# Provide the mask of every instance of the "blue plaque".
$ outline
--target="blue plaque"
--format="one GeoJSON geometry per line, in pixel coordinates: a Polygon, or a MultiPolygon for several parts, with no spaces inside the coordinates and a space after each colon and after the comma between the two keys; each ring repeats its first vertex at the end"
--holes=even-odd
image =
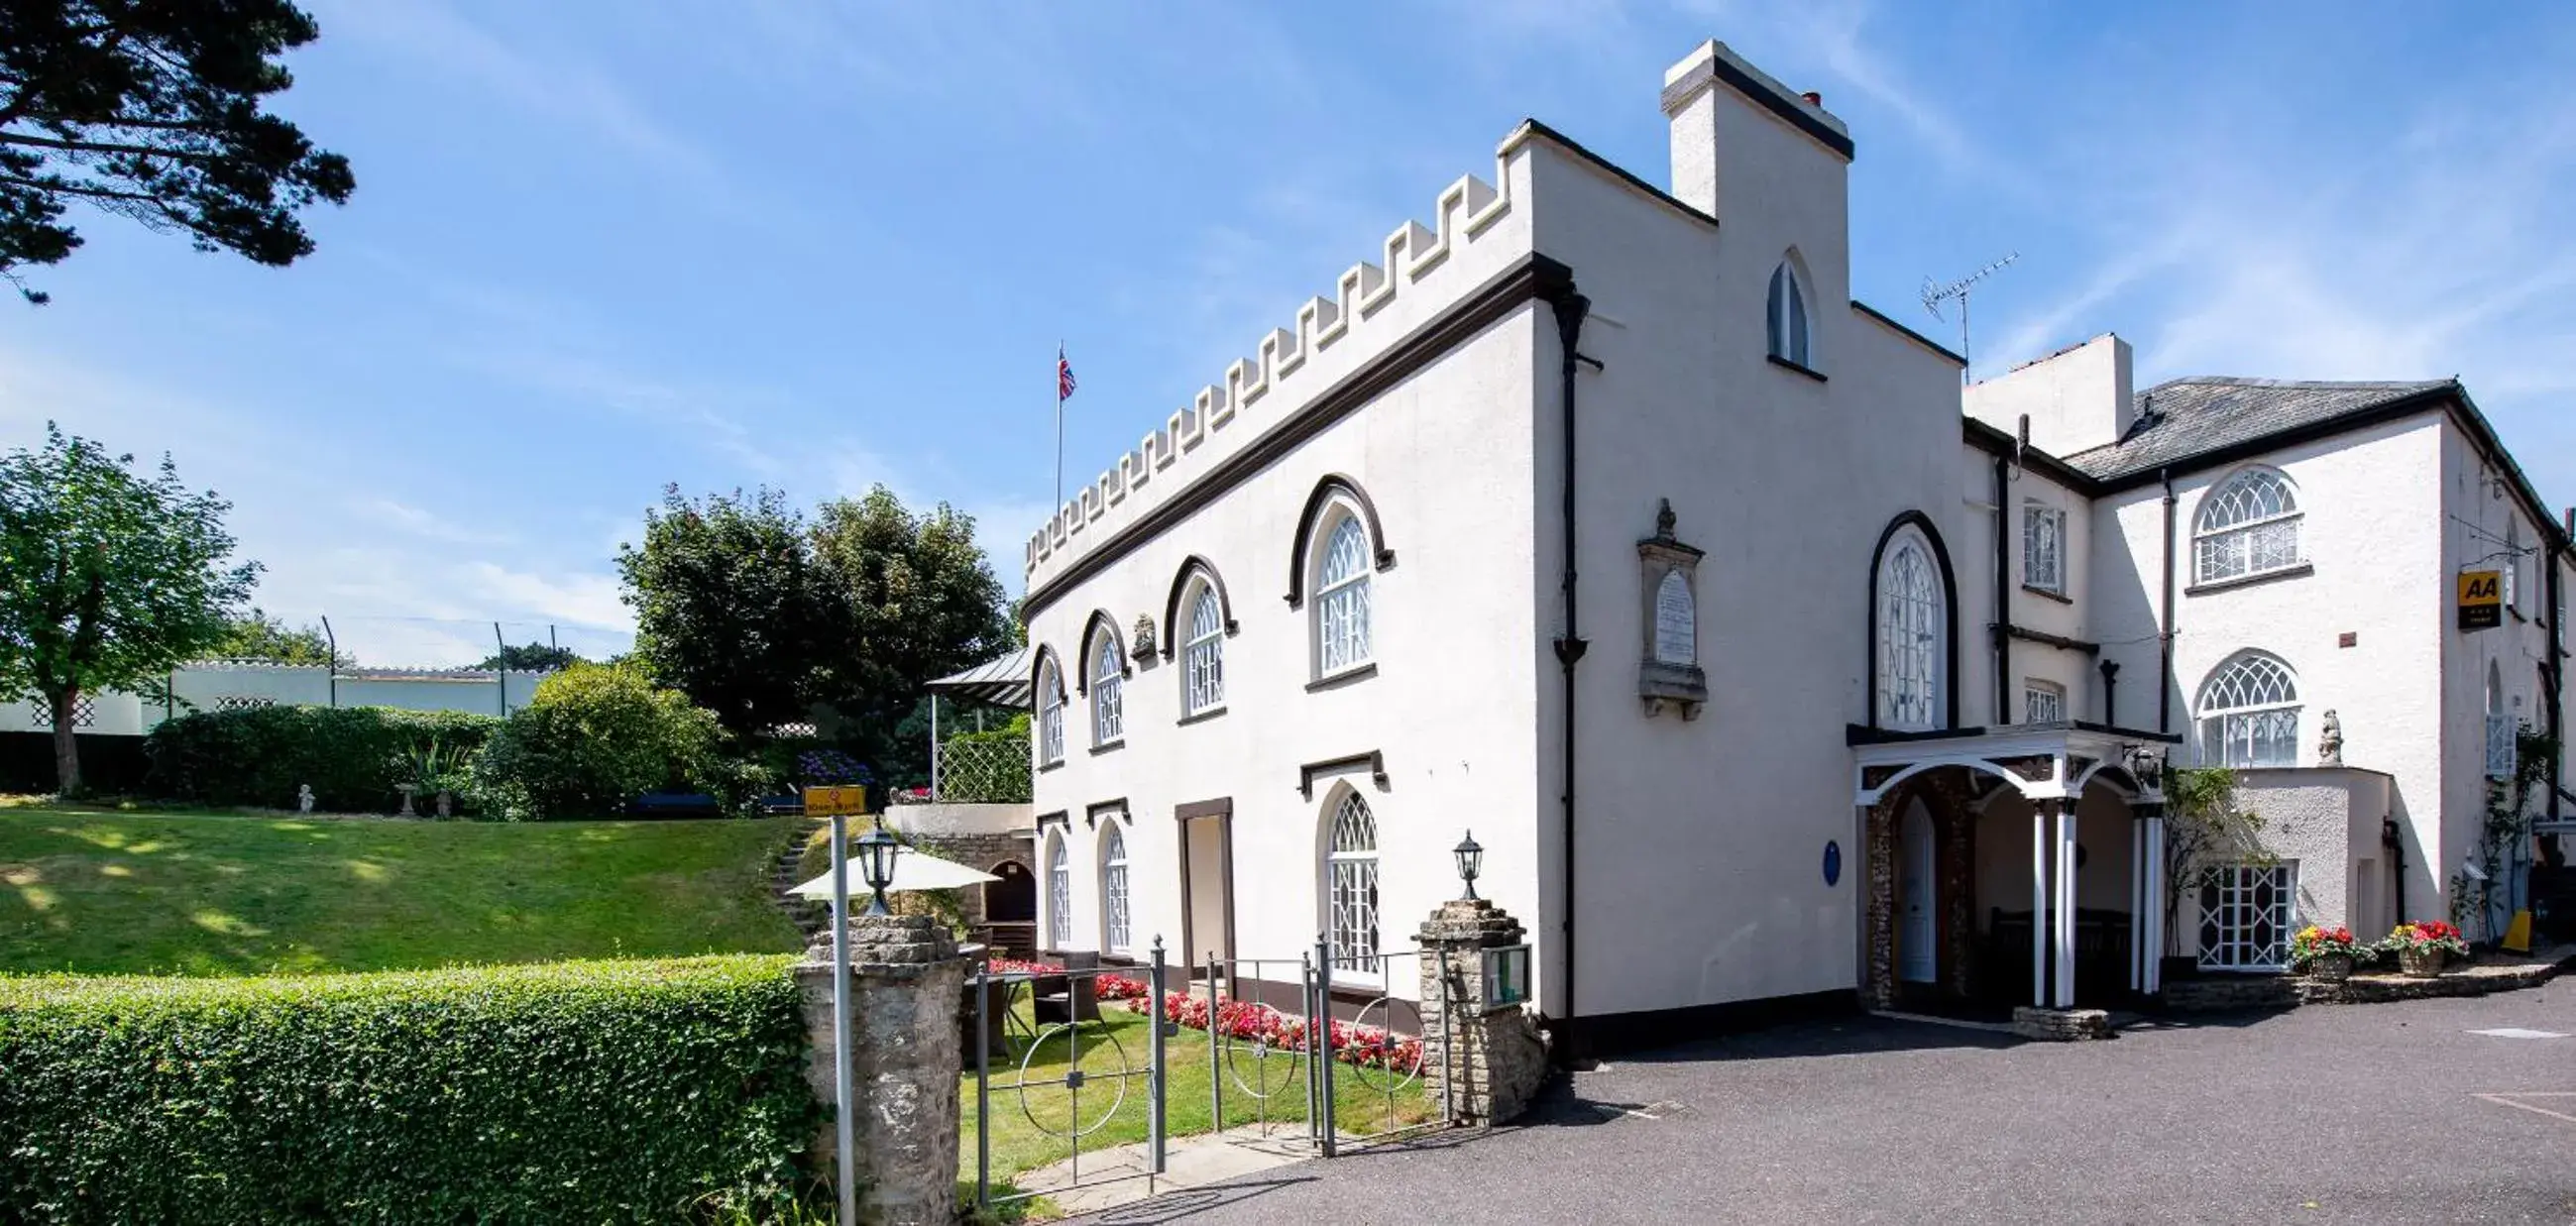
{"type": "Polygon", "coordinates": [[[1822,867],[1824,881],[1829,887],[1837,885],[1842,867],[1842,858],[1838,843],[1830,839],[1824,849],[1822,867]]]}

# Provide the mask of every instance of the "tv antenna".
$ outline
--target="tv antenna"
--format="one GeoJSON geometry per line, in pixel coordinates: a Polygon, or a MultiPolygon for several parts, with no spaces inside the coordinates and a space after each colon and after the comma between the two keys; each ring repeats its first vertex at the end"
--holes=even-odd
{"type": "Polygon", "coordinates": [[[1963,367],[1963,385],[1971,381],[1969,360],[1970,352],[1969,307],[1971,292],[1977,283],[2016,261],[2019,255],[2016,251],[1990,263],[1971,274],[1945,285],[1936,286],[1928,277],[1925,281],[1921,297],[1926,310],[1936,319],[1943,319],[1941,303],[1955,298],[1959,309],[1960,351],[1963,367]]]}

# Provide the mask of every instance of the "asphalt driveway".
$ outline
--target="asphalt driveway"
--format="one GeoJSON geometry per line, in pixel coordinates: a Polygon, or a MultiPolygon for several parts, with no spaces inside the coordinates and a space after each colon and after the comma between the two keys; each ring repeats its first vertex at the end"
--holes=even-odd
{"type": "Polygon", "coordinates": [[[1786,1027],[1629,1058],[1569,1079],[1530,1122],[1477,1137],[1462,1134],[1294,1167],[1117,1211],[1099,1220],[1113,1223],[1634,1222],[2576,1222],[2576,1036],[2576,982],[2482,998],[2342,1007],[2134,1028],[2109,1043],[2033,1044],[1985,1033],[1880,1018],[1786,1027]],[[2504,1028],[2563,1037],[2515,1037],[2473,1033],[2504,1028]]]}

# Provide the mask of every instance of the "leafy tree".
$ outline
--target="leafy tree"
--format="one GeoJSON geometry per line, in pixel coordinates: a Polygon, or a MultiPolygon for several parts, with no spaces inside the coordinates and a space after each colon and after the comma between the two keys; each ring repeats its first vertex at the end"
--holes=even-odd
{"type": "Polygon", "coordinates": [[[183,232],[200,251],[231,250],[259,263],[283,267],[314,247],[296,212],[318,200],[344,204],[356,186],[345,157],[316,148],[295,125],[260,108],[293,82],[278,57],[319,37],[313,19],[286,0],[15,0],[0,9],[0,269],[32,303],[46,296],[24,286],[17,268],[61,262],[84,240],[62,217],[75,200],[157,230],[183,232]]]}
{"type": "Polygon", "coordinates": [[[476,666],[486,670],[506,669],[513,672],[541,672],[565,669],[583,660],[573,649],[532,642],[525,645],[505,645],[500,653],[486,658],[476,666]]]}
{"type": "Polygon", "coordinates": [[[841,733],[874,760],[926,756],[926,748],[898,735],[899,725],[920,706],[924,683],[981,662],[1012,647],[1014,639],[1004,591],[975,542],[973,518],[943,503],[926,513],[914,515],[882,484],[861,499],[839,499],[821,506],[812,534],[816,561],[827,581],[842,633],[827,639],[817,695],[842,714],[841,733]]]}
{"type": "Polygon", "coordinates": [[[327,634],[315,624],[289,629],[281,619],[268,616],[256,605],[244,615],[227,618],[224,637],[207,653],[220,658],[270,660],[288,664],[307,665],[333,664],[344,669],[354,664],[354,658],[344,654],[334,657],[327,634]]]}
{"type": "Polygon", "coordinates": [[[2265,820],[2257,813],[2240,808],[2237,797],[2238,773],[2227,767],[2169,768],[2163,777],[2166,802],[2165,843],[2165,932],[2175,933],[2184,900],[2199,889],[2204,875],[2217,865],[2230,862],[2269,864],[2275,858],[2259,843],[2265,820]]]}
{"type": "Polygon", "coordinates": [[[231,506],[211,492],[188,491],[165,456],[155,477],[136,475],[131,456],[111,456],[93,442],[65,434],[49,422],[43,448],[0,456],[0,691],[41,695],[52,715],[59,790],[68,797],[81,790],[74,713],[78,698],[110,687],[156,692],[166,671],[224,641],[227,611],[248,597],[261,567],[254,562],[225,565],[235,543],[220,521],[231,506]]]}
{"type": "Polygon", "coordinates": [[[687,499],[674,487],[667,488],[662,508],[647,513],[642,546],[621,546],[618,562],[625,588],[624,599],[638,613],[634,656],[657,681],[681,689],[736,734],[750,735],[777,724],[810,718],[817,668],[839,623],[813,559],[805,523],[775,490],[687,499]]]}
{"type": "Polygon", "coordinates": [[[545,679],[528,705],[513,713],[474,760],[473,775],[480,801],[489,809],[519,821],[611,815],[642,793],[676,785],[725,790],[718,755],[721,733],[712,714],[694,706],[678,691],[657,688],[638,670],[581,664],[545,679]]]}

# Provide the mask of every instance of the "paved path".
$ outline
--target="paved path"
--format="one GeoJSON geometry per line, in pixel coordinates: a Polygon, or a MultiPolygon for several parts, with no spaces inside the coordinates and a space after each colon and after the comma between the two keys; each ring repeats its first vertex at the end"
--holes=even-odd
{"type": "Polygon", "coordinates": [[[2576,1038],[2472,1034],[2497,1029],[2576,1037],[2576,980],[2482,998],[2302,1009],[2284,1014],[2132,1029],[2113,1042],[2055,1045],[1917,1023],[1870,1019],[1776,1029],[1633,1058],[1571,1079],[1531,1123],[1470,1139],[1456,1133],[1410,1147],[1303,1164],[1114,1211],[1102,1223],[1401,1222],[2305,1222],[2576,1222],[2576,1038]]]}

